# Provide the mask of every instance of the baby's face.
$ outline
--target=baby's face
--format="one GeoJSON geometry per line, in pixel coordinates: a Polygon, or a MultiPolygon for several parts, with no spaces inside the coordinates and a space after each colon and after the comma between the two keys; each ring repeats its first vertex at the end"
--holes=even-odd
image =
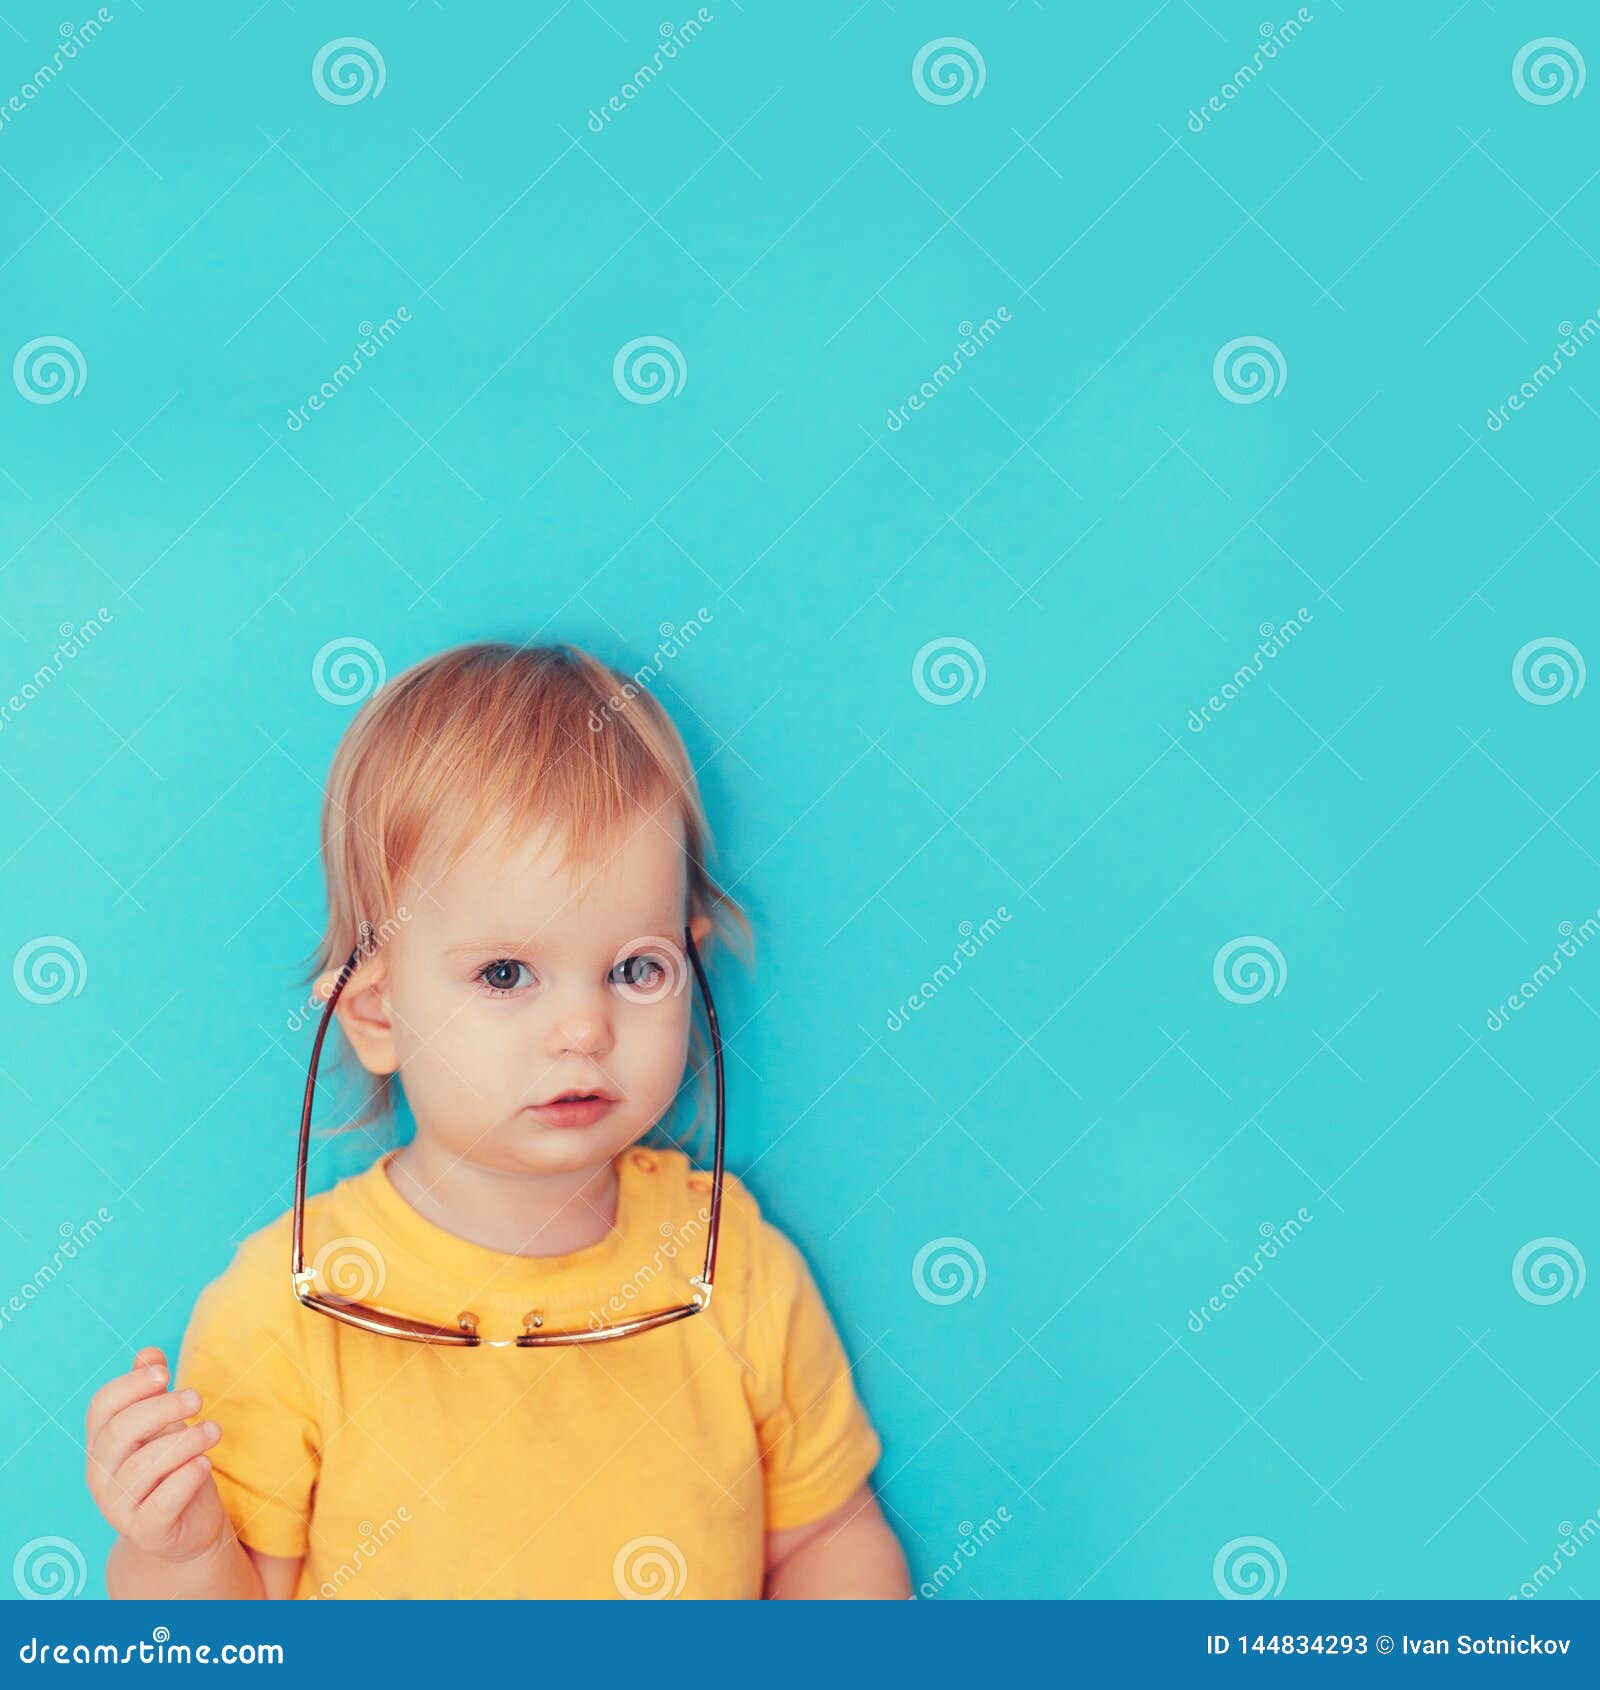
{"type": "MultiPolygon", "coordinates": [[[[549,831],[512,843],[501,836],[483,838],[446,870],[420,861],[399,900],[410,916],[370,965],[382,975],[352,997],[344,1023],[362,1060],[376,1072],[398,1070],[421,1137],[464,1162],[512,1174],[573,1174],[599,1166],[645,1134],[669,1108],[683,1077],[696,986],[683,946],[687,891],[681,821],[668,806],[639,814],[609,859],[557,870],[549,831]],[[569,1091],[601,1094],[613,1100],[594,1120],[566,1121],[537,1107],[569,1091]]],[[[702,917],[692,928],[698,946],[710,925],[702,917]]]]}

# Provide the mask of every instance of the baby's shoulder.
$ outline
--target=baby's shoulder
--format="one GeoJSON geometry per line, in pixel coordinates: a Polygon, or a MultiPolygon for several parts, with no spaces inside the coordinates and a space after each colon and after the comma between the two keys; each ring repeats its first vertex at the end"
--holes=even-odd
{"type": "MultiPolygon", "coordinates": [[[[686,1234],[700,1234],[711,1224],[715,1186],[713,1171],[696,1166],[685,1152],[671,1147],[635,1147],[627,1154],[650,1194],[644,1207],[650,1224],[665,1235],[668,1223],[686,1234]]],[[[724,1243],[741,1251],[748,1249],[766,1223],[758,1199],[742,1178],[724,1167],[718,1221],[719,1255],[724,1243]]]]}
{"type": "MultiPolygon", "coordinates": [[[[721,1203],[717,1213],[716,1300],[740,1330],[750,1322],[780,1321],[808,1282],[809,1270],[801,1251],[784,1230],[774,1223],[745,1179],[724,1168],[721,1203]]],[[[665,1238],[669,1224],[687,1249],[701,1250],[711,1221],[714,1186],[712,1171],[696,1167],[681,1150],[653,1148],[635,1152],[654,1192],[650,1220],[665,1238]]]]}

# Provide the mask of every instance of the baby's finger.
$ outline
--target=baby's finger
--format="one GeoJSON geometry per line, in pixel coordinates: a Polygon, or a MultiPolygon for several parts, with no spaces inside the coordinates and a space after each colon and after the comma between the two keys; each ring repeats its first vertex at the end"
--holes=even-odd
{"type": "Polygon", "coordinates": [[[126,1502],[136,1506],[144,1502],[164,1479],[192,1457],[213,1445],[221,1434],[215,1421],[207,1420],[181,1432],[156,1439],[137,1450],[113,1476],[113,1482],[126,1502]]]}
{"type": "Polygon", "coordinates": [[[160,1482],[137,1510],[137,1520],[148,1530],[157,1533],[169,1530],[188,1505],[210,1480],[211,1464],[207,1455],[199,1454],[190,1458],[160,1482]]]}
{"type": "Polygon", "coordinates": [[[111,1417],[132,1404],[165,1391],[168,1380],[168,1371],[163,1362],[138,1367],[131,1372],[117,1376],[101,1387],[90,1400],[86,1414],[86,1442],[93,1442],[111,1417]]]}
{"type": "Polygon", "coordinates": [[[153,1439],[183,1427],[183,1416],[197,1412],[200,1406],[200,1395],[191,1389],[175,1393],[163,1393],[130,1405],[108,1420],[90,1447],[90,1455],[108,1472],[115,1473],[136,1450],[153,1439]]]}

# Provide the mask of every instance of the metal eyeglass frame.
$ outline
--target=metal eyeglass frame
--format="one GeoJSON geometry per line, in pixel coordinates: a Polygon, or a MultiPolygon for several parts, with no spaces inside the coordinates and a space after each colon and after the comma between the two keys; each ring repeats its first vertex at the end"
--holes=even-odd
{"type": "Polygon", "coordinates": [[[684,944],[706,1011],[714,1063],[716,1092],[714,1166],[706,1254],[702,1272],[688,1281],[695,1289],[690,1302],[617,1322],[576,1330],[544,1330],[541,1313],[531,1309],[523,1318],[523,1331],[513,1338],[485,1339],[478,1334],[478,1316],[468,1309],[458,1314],[455,1328],[437,1325],[377,1307],[321,1294],[313,1287],[318,1271],[304,1266],[303,1238],[309,1140],[315,1084],[322,1045],[341,992],[355,968],[364,946],[359,942],[344,965],[326,1005],[313,1043],[300,1127],[292,1233],[292,1284],[294,1295],[306,1308],[374,1334],[430,1344],[476,1347],[536,1347],[612,1341],[693,1315],[708,1307],[712,1296],[722,1192],[724,1159],[724,1075],[722,1045],[709,984],[688,926],[684,927],[684,944]]]}

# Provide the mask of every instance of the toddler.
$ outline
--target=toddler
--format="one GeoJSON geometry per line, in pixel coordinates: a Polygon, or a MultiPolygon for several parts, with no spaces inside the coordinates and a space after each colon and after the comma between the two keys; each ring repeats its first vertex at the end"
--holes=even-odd
{"type": "Polygon", "coordinates": [[[713,1295],[700,1299],[712,1181],[681,1150],[641,1144],[676,1099],[689,1057],[694,991],[682,941],[704,957],[714,931],[748,930],[742,911],[711,879],[709,835],[687,751],[660,704],[575,648],[477,644],[446,651],[394,679],[365,704],[335,754],[321,822],[329,924],[312,968],[323,1003],[356,953],[334,1009],[347,1049],[372,1079],[359,1124],[388,1115],[397,1075],[416,1123],[412,1141],[305,1203],[303,1250],[319,1292],[482,1339],[476,1346],[410,1341],[327,1317],[301,1303],[290,1278],[291,1214],[251,1234],[197,1300],[172,1379],[164,1353],[149,1346],[94,1395],[87,1416],[87,1481],[116,1536],[106,1583],[113,1598],[801,1598],[909,1596],[907,1564],[867,1480],[882,1450],[804,1257],[733,1174],[724,1174],[713,1295]],[[530,1314],[551,1330],[590,1329],[697,1300],[693,1315],[600,1342],[513,1348],[530,1314]]]}

